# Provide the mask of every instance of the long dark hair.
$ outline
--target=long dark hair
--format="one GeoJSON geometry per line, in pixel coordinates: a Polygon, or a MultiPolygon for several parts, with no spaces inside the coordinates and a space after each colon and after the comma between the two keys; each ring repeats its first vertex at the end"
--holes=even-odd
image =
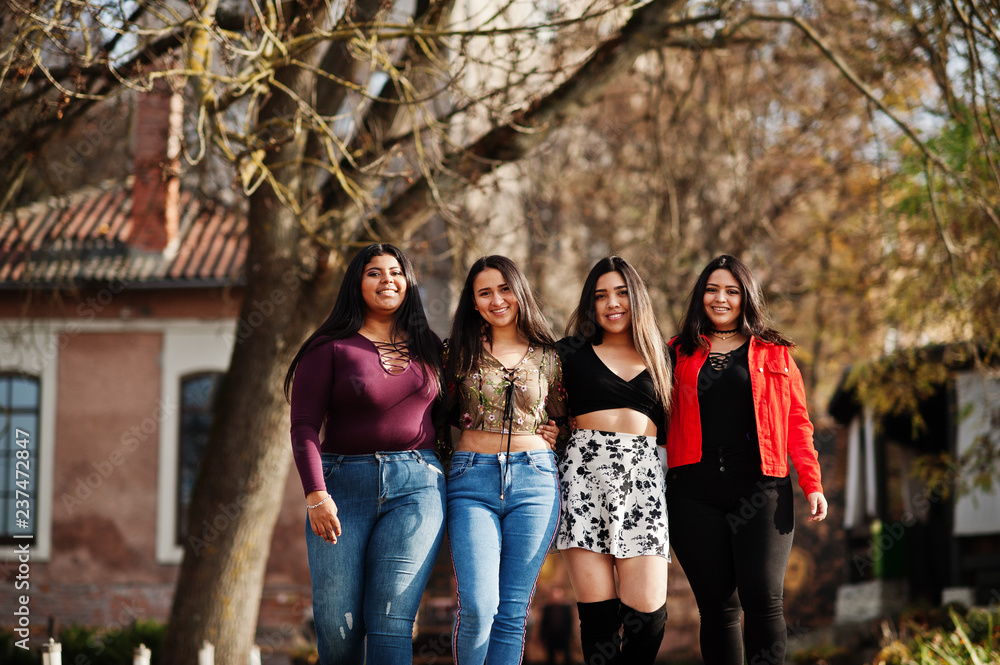
{"type": "Polygon", "coordinates": [[[666,358],[664,341],[655,319],[651,300],[644,282],[632,265],[622,257],[612,256],[598,261],[588,274],[582,290],[578,306],[571,316],[566,331],[568,336],[572,337],[575,347],[587,344],[600,345],[603,340],[603,328],[597,323],[595,292],[598,279],[607,273],[618,272],[623,276],[629,297],[632,325],[633,343],[652,378],[657,397],[663,403],[665,411],[669,413],[672,378],[670,366],[666,358]]]}
{"type": "Polygon", "coordinates": [[[403,301],[394,314],[391,330],[392,339],[404,332],[411,362],[416,361],[429,370],[428,374],[439,390],[442,384],[440,355],[435,337],[428,324],[415,278],[412,264],[398,247],[387,243],[375,243],[365,247],[356,254],[347,267],[336,299],[331,312],[327,318],[301,346],[291,363],[284,380],[284,393],[288,399],[295,370],[303,355],[312,348],[326,342],[350,337],[359,331],[365,321],[365,306],[361,290],[361,282],[366,267],[376,256],[390,255],[397,260],[402,270],[407,286],[403,301]]]}
{"type": "Polygon", "coordinates": [[[445,372],[449,380],[466,376],[481,364],[483,353],[483,337],[492,345],[492,330],[475,308],[474,280],[484,270],[492,268],[498,270],[516,298],[518,305],[517,330],[531,345],[554,346],[554,337],[550,325],[545,317],[524,275],[514,262],[505,256],[491,255],[479,259],[471,266],[459,298],[451,329],[448,362],[445,372]]]}
{"type": "Polygon", "coordinates": [[[794,343],[780,332],[772,328],[763,291],[760,284],[746,265],[738,259],[730,255],[720,255],[711,261],[701,273],[689,297],[687,311],[681,323],[681,330],[676,343],[681,353],[691,355],[699,348],[707,350],[711,347],[705,337],[711,332],[713,325],[705,313],[704,297],[709,277],[715,270],[724,269],[731,273],[740,286],[741,296],[741,310],[738,322],[738,328],[742,334],[767,342],[785,346],[794,347],[794,343]]]}

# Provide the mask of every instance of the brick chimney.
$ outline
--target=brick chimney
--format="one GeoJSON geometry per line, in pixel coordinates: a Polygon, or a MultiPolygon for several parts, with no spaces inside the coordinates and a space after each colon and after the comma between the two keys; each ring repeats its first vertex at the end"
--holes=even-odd
{"type": "Polygon", "coordinates": [[[134,249],[147,252],[163,252],[177,239],[179,220],[179,189],[180,145],[183,117],[183,100],[181,94],[173,90],[165,79],[157,79],[151,91],[140,93],[134,126],[134,184],[132,194],[132,228],[128,244],[134,249]]]}

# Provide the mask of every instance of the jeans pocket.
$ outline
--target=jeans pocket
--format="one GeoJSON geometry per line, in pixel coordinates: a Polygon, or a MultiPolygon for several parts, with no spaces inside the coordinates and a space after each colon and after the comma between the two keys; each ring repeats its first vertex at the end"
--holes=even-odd
{"type": "Polygon", "coordinates": [[[545,475],[552,476],[557,475],[556,461],[554,453],[550,451],[529,451],[527,458],[532,468],[536,471],[545,475]]]}
{"type": "Polygon", "coordinates": [[[447,477],[449,481],[455,480],[461,477],[471,469],[473,465],[473,453],[463,452],[455,452],[452,456],[450,469],[447,477]]]}
{"type": "Polygon", "coordinates": [[[331,460],[332,461],[324,461],[322,464],[322,468],[323,476],[324,480],[328,480],[337,466],[338,466],[336,462],[331,460]]]}
{"type": "Polygon", "coordinates": [[[690,467],[677,467],[679,468],[668,469],[665,477],[666,493],[670,494],[672,490],[677,490],[680,488],[693,485],[698,486],[697,479],[692,483],[691,481],[692,475],[690,467]]]}

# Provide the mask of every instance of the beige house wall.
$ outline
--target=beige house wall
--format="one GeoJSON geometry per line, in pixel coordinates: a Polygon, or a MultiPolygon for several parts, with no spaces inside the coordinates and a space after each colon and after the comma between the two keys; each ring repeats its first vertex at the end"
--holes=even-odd
{"type": "MultiPolygon", "coordinates": [[[[167,619],[181,558],[169,554],[174,524],[173,496],[164,490],[175,478],[163,468],[175,455],[180,377],[191,371],[224,370],[236,331],[240,292],[215,289],[167,292],[124,288],[115,292],[91,292],[50,300],[35,298],[28,307],[20,297],[0,298],[0,370],[26,371],[42,379],[42,409],[54,411],[52,423],[38,434],[45,440],[39,453],[51,468],[50,478],[39,478],[39,501],[47,510],[34,512],[49,533],[48,547],[32,547],[29,590],[32,634],[45,635],[50,619],[58,630],[73,624],[96,626],[128,625],[137,618],[167,619]]],[[[300,630],[310,604],[302,490],[293,466],[282,495],[274,498],[282,503],[265,580],[260,627],[287,636],[300,630]]],[[[0,549],[0,605],[14,608],[22,591],[14,588],[18,562],[12,548],[0,549]]],[[[11,629],[17,620],[8,612],[0,627],[11,629]]]]}

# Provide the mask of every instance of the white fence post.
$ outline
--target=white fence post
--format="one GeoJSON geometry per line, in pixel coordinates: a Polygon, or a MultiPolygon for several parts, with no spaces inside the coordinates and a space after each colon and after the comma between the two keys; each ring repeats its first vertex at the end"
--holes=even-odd
{"type": "Polygon", "coordinates": [[[214,665],[214,646],[206,640],[199,651],[198,658],[198,665],[214,665]]]}
{"type": "Polygon", "coordinates": [[[61,643],[55,642],[53,638],[50,637],[47,643],[42,644],[42,659],[43,665],[62,665],[61,650],[61,643]]]}
{"type": "Polygon", "coordinates": [[[134,651],[133,665],[151,665],[151,652],[142,642],[134,651]]]}

